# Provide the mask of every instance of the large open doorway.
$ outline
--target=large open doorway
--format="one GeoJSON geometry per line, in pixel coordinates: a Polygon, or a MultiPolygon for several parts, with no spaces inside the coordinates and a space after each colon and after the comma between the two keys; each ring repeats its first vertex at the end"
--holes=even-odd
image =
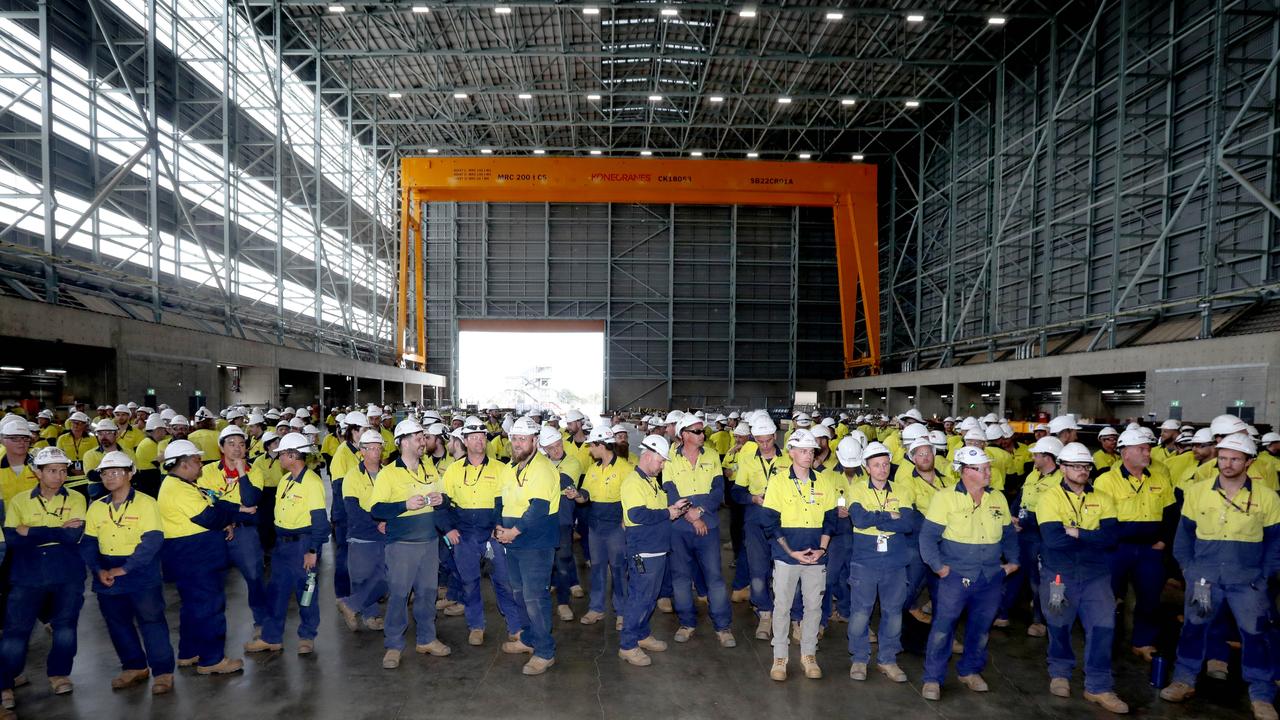
{"type": "Polygon", "coordinates": [[[598,418],[603,408],[604,369],[604,323],[591,321],[518,321],[468,320],[459,322],[457,389],[459,404],[468,406],[492,403],[521,412],[537,406],[560,414],[577,407],[589,418],[598,418]]]}

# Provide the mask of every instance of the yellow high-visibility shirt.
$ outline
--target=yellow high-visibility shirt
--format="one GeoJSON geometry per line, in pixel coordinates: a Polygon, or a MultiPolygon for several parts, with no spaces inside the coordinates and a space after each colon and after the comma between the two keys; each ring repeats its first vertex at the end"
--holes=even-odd
{"type": "Polygon", "coordinates": [[[145,494],[131,490],[128,499],[118,508],[114,506],[110,494],[88,505],[84,531],[86,536],[97,538],[100,554],[121,557],[131,555],[141,541],[143,535],[148,532],[162,532],[162,520],[158,502],[145,494]]]}

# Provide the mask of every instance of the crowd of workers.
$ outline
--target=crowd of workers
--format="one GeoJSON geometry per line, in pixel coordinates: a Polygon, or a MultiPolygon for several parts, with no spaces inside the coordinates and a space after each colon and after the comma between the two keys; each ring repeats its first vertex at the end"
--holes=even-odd
{"type": "Polygon", "coordinates": [[[164,406],[154,410],[131,403],[56,418],[50,410],[1,417],[5,611],[0,650],[0,718],[14,717],[15,689],[27,683],[27,648],[38,623],[53,636],[45,668],[53,694],[68,694],[87,574],[122,670],[110,684],[120,689],[150,682],[152,694],[172,693],[175,665],[202,675],[239,673],[244,661],[226,656],[226,575],[233,566],[244,581],[254,629],[245,653],[282,652],[292,605],[297,604],[296,653],[313,654],[322,612],[315,591],[323,545],[331,542],[337,618],[349,629],[381,632],[388,671],[401,665],[411,623],[416,654],[447,657],[453,650],[436,635],[436,614],[466,617],[468,645],[484,645],[487,631],[481,583],[487,576],[505,625],[501,651],[530,656],[522,672],[538,676],[556,664],[555,620],[595,625],[612,609],[622,661],[643,668],[668,647],[649,627],[655,610],[676,614],[676,644],[697,633],[701,605],[721,648],[736,647],[730,603],[749,602],[758,620],[746,635],[772,643],[771,679],[787,680],[793,640],[805,678],[822,678],[816,646],[836,623],[846,623],[851,680],[867,681],[870,667],[890,682],[908,681],[898,662],[905,616],[928,625],[921,694],[938,701],[954,654],[959,684],[983,693],[989,631],[1027,613],[1027,636],[1046,638],[1048,693],[1069,698],[1077,660],[1070,641],[1077,622],[1084,629],[1083,698],[1114,713],[1128,713],[1111,677],[1117,627],[1128,627],[1128,647],[1147,662],[1156,655],[1160,594],[1170,582],[1186,594],[1172,677],[1159,696],[1170,703],[1191,699],[1200,675],[1224,679],[1235,646],[1255,717],[1274,720],[1280,651],[1275,578],[1280,566],[1280,438],[1225,414],[1200,429],[1172,419],[1153,429],[1137,422],[1099,430],[1091,451],[1074,416],[1062,415],[1022,436],[998,416],[928,419],[914,408],[896,416],[793,412],[783,433],[769,412],[685,412],[590,419],[574,409],[557,418],[536,409],[518,417],[492,406],[456,413],[371,406],[319,417],[306,408],[197,410],[191,420],[164,406]],[[165,613],[164,582],[173,582],[180,600],[176,655],[165,613]],[[579,578],[574,544],[589,561],[590,578],[579,578]],[[589,594],[587,613],[576,617],[570,599],[589,594]],[[725,536],[732,550],[731,576],[721,558],[725,536]]]}

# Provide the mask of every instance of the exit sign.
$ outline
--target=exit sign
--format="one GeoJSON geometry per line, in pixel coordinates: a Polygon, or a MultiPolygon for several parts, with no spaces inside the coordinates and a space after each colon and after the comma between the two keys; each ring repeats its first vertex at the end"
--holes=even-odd
{"type": "Polygon", "coordinates": [[[1245,401],[1241,400],[1237,400],[1233,403],[1235,407],[1244,407],[1245,405],[1245,401]]]}
{"type": "Polygon", "coordinates": [[[194,396],[197,397],[201,397],[202,395],[202,391],[197,389],[198,390],[194,390],[194,396]]]}
{"type": "Polygon", "coordinates": [[[1170,403],[1170,407],[1180,407],[1181,404],[1179,400],[1172,400],[1170,403]]]}

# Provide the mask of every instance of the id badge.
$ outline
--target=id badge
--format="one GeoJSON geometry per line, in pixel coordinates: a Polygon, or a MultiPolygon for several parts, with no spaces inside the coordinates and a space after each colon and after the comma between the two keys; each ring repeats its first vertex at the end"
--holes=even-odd
{"type": "Polygon", "coordinates": [[[876,537],[876,552],[881,553],[887,553],[889,549],[888,544],[889,536],[881,534],[876,537]]]}

